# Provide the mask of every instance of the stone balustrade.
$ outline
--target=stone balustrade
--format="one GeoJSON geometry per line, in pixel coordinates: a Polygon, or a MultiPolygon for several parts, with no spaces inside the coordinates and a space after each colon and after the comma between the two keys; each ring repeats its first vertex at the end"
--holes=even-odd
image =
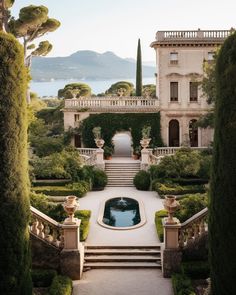
{"type": "MultiPolygon", "coordinates": [[[[176,152],[177,151],[185,147],[159,147],[161,148],[157,148],[153,149],[153,155],[157,156],[156,157],[168,155],[174,155],[176,152]]],[[[200,150],[198,151],[209,149],[209,147],[186,147],[192,150],[200,150]]]]}
{"type": "Polygon", "coordinates": [[[31,206],[30,208],[31,212],[31,218],[32,220],[30,225],[30,229],[31,233],[39,238],[44,240],[48,243],[58,248],[63,248],[63,234],[62,225],[46,215],[35,208],[31,206]]]}
{"type": "Polygon", "coordinates": [[[205,208],[199,212],[183,223],[182,223],[180,228],[179,231],[179,247],[182,248],[187,245],[200,236],[205,233],[208,229],[207,222],[208,208],[205,208]]]}
{"type": "Polygon", "coordinates": [[[81,155],[91,156],[92,155],[96,153],[98,149],[96,148],[76,148],[77,150],[80,154],[81,155]]]}
{"type": "Polygon", "coordinates": [[[92,154],[88,156],[86,155],[81,155],[82,160],[84,165],[89,166],[95,166],[97,161],[97,154],[95,153],[92,154]]]}
{"type": "Polygon", "coordinates": [[[79,111],[84,112],[89,111],[87,112],[96,111],[114,111],[118,112],[122,110],[133,111],[137,110],[144,111],[152,111],[156,110],[159,106],[159,100],[150,98],[138,97],[101,97],[97,98],[90,98],[68,99],[65,100],[65,105],[64,110],[70,109],[79,111]]]}
{"type": "Polygon", "coordinates": [[[156,35],[156,39],[158,42],[163,41],[174,41],[172,40],[179,41],[186,41],[184,40],[195,41],[204,40],[208,41],[217,40],[221,40],[219,41],[226,39],[233,31],[234,33],[234,29],[228,30],[202,30],[198,29],[200,30],[180,31],[158,31],[156,35]]]}

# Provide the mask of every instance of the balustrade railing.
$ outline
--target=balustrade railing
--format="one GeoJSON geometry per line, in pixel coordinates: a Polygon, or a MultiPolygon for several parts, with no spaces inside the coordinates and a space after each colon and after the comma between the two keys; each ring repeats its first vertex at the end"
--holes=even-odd
{"type": "Polygon", "coordinates": [[[30,229],[31,233],[39,238],[44,240],[49,243],[58,248],[63,248],[63,231],[60,223],[57,222],[35,208],[31,206],[30,208],[31,214],[31,218],[30,229]]]}
{"type": "Polygon", "coordinates": [[[182,248],[190,243],[199,237],[207,231],[208,231],[208,225],[207,220],[208,212],[208,208],[205,208],[199,212],[183,223],[181,225],[179,232],[179,247],[182,248]]]}
{"type": "Polygon", "coordinates": [[[86,109],[99,109],[99,108],[104,109],[123,108],[127,109],[140,108],[155,108],[159,106],[159,102],[158,99],[147,98],[141,97],[105,97],[103,98],[89,98],[69,99],[65,100],[65,109],[68,108],[72,108],[83,109],[83,111],[86,111],[86,109]]]}
{"type": "Polygon", "coordinates": [[[158,31],[156,35],[156,40],[159,41],[170,41],[177,40],[175,41],[182,40],[207,40],[211,41],[214,40],[223,40],[227,38],[228,36],[234,32],[234,28],[230,30],[203,30],[183,31],[158,31]]]}
{"type": "Polygon", "coordinates": [[[80,154],[81,155],[85,155],[89,156],[94,154],[99,149],[95,148],[76,148],[77,150],[80,154]]]}
{"type": "MultiPolygon", "coordinates": [[[[184,148],[182,147],[159,147],[161,148],[157,148],[153,149],[153,155],[157,156],[156,157],[168,155],[173,155],[179,150],[184,148]]],[[[209,147],[186,147],[192,150],[200,150],[198,151],[209,149],[209,147]]]]}

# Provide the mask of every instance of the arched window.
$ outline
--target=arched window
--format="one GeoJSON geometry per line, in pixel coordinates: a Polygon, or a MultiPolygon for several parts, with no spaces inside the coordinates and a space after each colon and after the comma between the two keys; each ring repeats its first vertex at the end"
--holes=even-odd
{"type": "Polygon", "coordinates": [[[197,120],[194,119],[189,122],[189,134],[190,146],[193,147],[198,147],[198,127],[196,126],[197,120]]]}
{"type": "Polygon", "coordinates": [[[179,124],[178,120],[177,120],[174,119],[169,122],[169,146],[172,147],[178,147],[180,145],[179,134],[180,133],[179,130],[179,124]]]}

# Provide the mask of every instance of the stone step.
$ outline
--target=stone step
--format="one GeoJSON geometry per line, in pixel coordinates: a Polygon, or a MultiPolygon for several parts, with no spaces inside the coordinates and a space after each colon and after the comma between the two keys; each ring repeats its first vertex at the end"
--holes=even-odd
{"type": "Polygon", "coordinates": [[[152,268],[159,269],[161,268],[161,263],[151,262],[106,262],[108,263],[102,262],[90,262],[88,263],[84,263],[84,269],[85,271],[89,269],[134,269],[132,268],[138,269],[149,268],[154,269],[152,268]]]}
{"type": "Polygon", "coordinates": [[[144,249],[136,250],[138,249],[94,249],[92,250],[85,250],[85,255],[123,255],[155,255],[159,256],[160,254],[160,250],[144,249]]]}
{"type": "Polygon", "coordinates": [[[147,250],[145,251],[152,250],[160,250],[161,246],[161,244],[151,245],[116,245],[98,245],[86,244],[85,247],[85,251],[93,249],[112,249],[116,250],[115,249],[132,250],[134,251],[139,250],[147,250]]]}
{"type": "Polygon", "coordinates": [[[91,262],[160,262],[161,258],[159,257],[149,255],[141,256],[138,255],[134,256],[128,256],[122,255],[124,256],[110,255],[105,255],[93,256],[95,255],[87,256],[86,254],[85,259],[85,261],[86,263],[91,262]]]}

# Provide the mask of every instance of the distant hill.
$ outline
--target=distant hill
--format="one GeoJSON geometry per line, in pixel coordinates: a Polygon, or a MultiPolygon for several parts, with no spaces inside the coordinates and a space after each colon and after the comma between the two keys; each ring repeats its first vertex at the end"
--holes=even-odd
{"type": "MultiPolygon", "coordinates": [[[[87,50],[85,51],[79,51],[67,57],[33,57],[32,66],[31,74],[34,81],[48,81],[54,79],[93,79],[95,80],[104,79],[135,78],[136,72],[136,65],[133,59],[124,59],[119,57],[112,52],[106,52],[102,54],[87,50]]],[[[154,67],[143,65],[143,77],[153,77],[155,71],[154,67]]]]}

